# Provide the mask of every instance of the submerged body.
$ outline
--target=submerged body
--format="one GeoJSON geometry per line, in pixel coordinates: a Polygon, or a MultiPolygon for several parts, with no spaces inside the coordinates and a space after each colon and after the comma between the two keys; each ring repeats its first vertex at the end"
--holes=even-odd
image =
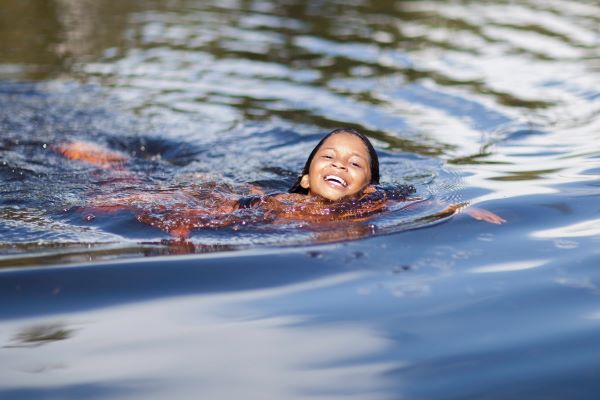
{"type": "MultiPolygon", "coordinates": [[[[262,223],[278,224],[295,222],[301,227],[306,223],[314,227],[323,224],[340,221],[364,222],[373,215],[404,203],[408,206],[423,202],[419,197],[411,197],[416,191],[413,186],[402,185],[390,187],[379,186],[379,168],[377,156],[371,144],[363,135],[352,130],[336,130],[327,135],[315,148],[309,157],[302,173],[288,193],[263,193],[260,188],[249,185],[241,190],[226,185],[208,181],[183,187],[144,188],[142,184],[135,186],[136,176],[126,172],[129,192],[97,196],[90,199],[87,205],[79,208],[88,220],[94,219],[96,214],[127,210],[134,213],[138,221],[162,230],[177,238],[183,239],[188,238],[192,230],[262,223]],[[137,191],[130,188],[140,186],[137,191]]],[[[127,156],[90,143],[78,141],[54,146],[54,150],[68,159],[84,161],[106,170],[118,170],[123,175],[127,156]]],[[[484,210],[470,209],[469,213],[478,219],[493,223],[503,223],[504,219],[484,210]]],[[[465,205],[448,205],[439,215],[451,215],[463,209],[465,205]]]]}
{"type": "Polygon", "coordinates": [[[175,237],[183,239],[187,238],[192,230],[263,223],[278,224],[297,222],[300,226],[304,223],[314,226],[339,221],[361,222],[399,202],[418,202],[416,198],[410,199],[406,197],[415,191],[413,186],[400,186],[394,189],[377,187],[360,196],[335,201],[331,201],[318,196],[303,195],[295,193],[253,194],[242,196],[230,190],[227,185],[220,185],[213,182],[188,188],[174,188],[167,190],[138,192],[116,197],[103,196],[91,199],[88,204],[79,210],[88,215],[104,214],[127,209],[135,214],[138,221],[168,232],[175,237]]]}

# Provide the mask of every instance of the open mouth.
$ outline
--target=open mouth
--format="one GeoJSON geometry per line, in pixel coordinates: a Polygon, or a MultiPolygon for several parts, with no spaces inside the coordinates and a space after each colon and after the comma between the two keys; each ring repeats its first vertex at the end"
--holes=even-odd
{"type": "Polygon", "coordinates": [[[346,187],[347,185],[346,181],[343,179],[337,176],[333,175],[329,175],[325,177],[325,181],[334,183],[343,187],[346,187]]]}

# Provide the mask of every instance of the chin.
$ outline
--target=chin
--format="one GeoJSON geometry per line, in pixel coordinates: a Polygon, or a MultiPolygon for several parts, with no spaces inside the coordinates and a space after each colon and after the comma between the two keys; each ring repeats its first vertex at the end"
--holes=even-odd
{"type": "Polygon", "coordinates": [[[331,201],[336,201],[344,199],[353,196],[353,194],[318,194],[318,196],[326,200],[331,201]]]}

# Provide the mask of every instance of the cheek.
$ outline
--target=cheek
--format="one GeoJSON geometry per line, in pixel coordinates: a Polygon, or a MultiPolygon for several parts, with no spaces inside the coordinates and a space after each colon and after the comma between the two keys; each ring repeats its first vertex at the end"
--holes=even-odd
{"type": "Polygon", "coordinates": [[[314,188],[318,181],[317,176],[318,178],[318,171],[316,167],[316,163],[314,162],[313,162],[310,167],[308,173],[308,178],[311,188],[314,188]]]}
{"type": "Polygon", "coordinates": [[[309,175],[311,176],[315,176],[315,178],[318,174],[320,169],[322,169],[323,165],[322,166],[323,162],[319,160],[313,160],[309,168],[309,175]]]}
{"type": "Polygon", "coordinates": [[[359,183],[362,186],[368,184],[370,180],[370,176],[368,172],[364,171],[355,171],[354,176],[355,182],[359,183]]]}

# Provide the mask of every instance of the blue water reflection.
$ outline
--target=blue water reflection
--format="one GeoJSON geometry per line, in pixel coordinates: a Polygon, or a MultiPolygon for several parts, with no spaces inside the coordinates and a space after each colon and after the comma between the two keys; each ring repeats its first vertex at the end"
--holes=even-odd
{"type": "Polygon", "coordinates": [[[327,1],[83,1],[3,0],[0,26],[0,304],[0,399],[272,398],[447,399],[595,399],[600,391],[600,275],[600,184],[599,5],[593,1],[327,1]],[[406,210],[370,220],[375,232],[352,236],[340,228],[327,244],[302,230],[267,226],[193,231],[189,243],[173,245],[168,234],[138,222],[129,210],[89,219],[75,209],[91,197],[157,187],[187,187],[206,175],[234,187],[251,182],[274,191],[285,191],[322,134],[337,126],[352,126],[368,134],[380,154],[384,184],[415,184],[419,195],[445,204],[466,202],[497,213],[508,222],[498,226],[474,220],[463,213],[436,219],[437,205],[412,213],[406,210]],[[50,146],[70,139],[87,140],[131,156],[130,169],[143,183],[129,188],[121,176],[59,157],[50,146]]]}

